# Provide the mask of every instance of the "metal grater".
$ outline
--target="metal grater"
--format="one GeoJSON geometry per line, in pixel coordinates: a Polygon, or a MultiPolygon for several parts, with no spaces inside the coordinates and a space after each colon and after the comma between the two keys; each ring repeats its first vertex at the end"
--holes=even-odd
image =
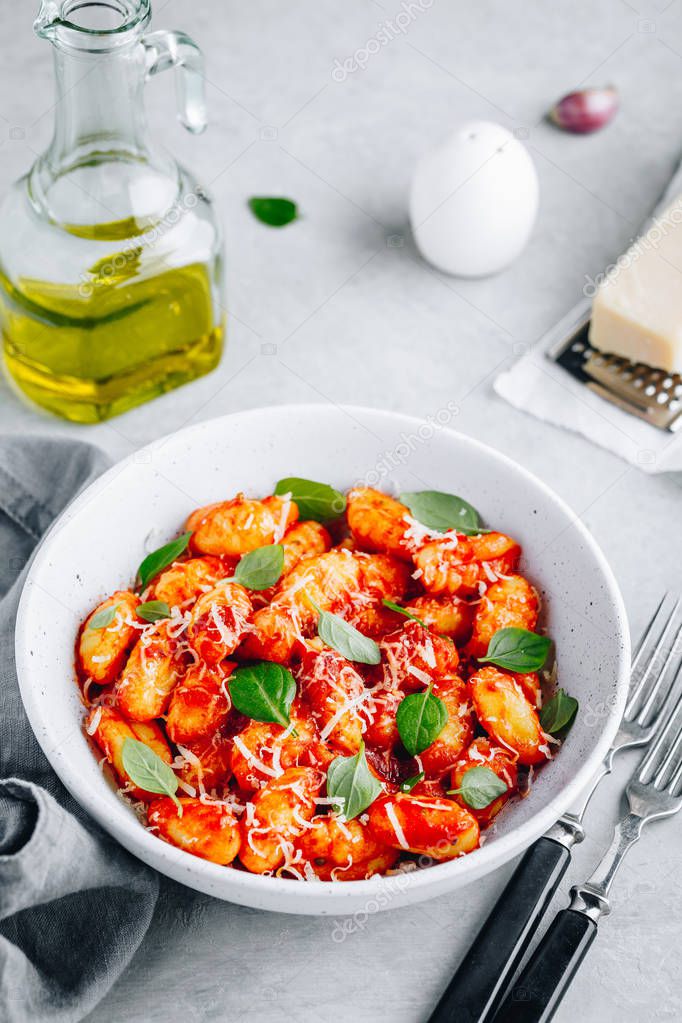
{"type": "Polygon", "coordinates": [[[673,374],[597,350],[590,343],[588,337],[591,303],[582,304],[565,322],[568,329],[546,354],[593,391],[622,410],[634,415],[660,429],[675,432],[682,427],[682,374],[673,374]]]}
{"type": "MultiPolygon", "coordinates": [[[[682,374],[673,374],[597,350],[589,342],[588,335],[591,312],[591,299],[585,298],[567,314],[546,338],[551,345],[545,354],[587,387],[625,412],[632,414],[660,429],[675,432],[682,427],[682,374]]],[[[640,233],[644,234],[671,200],[682,193],[682,164],[680,164],[653,212],[641,227],[640,233]]]]}

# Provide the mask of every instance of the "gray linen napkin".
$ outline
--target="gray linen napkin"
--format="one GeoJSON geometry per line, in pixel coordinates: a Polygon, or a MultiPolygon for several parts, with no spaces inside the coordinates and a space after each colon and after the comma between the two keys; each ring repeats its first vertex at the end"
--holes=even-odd
{"type": "Polygon", "coordinates": [[[118,978],[138,947],[150,923],[158,893],[158,877],[111,840],[91,821],[62,786],[35,740],[21,703],[14,665],[14,628],[17,606],[29,558],[47,527],[72,498],[107,467],[103,454],[86,444],[42,437],[8,438],[0,438],[0,765],[0,1019],[5,1023],[77,1023],[94,1007],[118,978]]]}

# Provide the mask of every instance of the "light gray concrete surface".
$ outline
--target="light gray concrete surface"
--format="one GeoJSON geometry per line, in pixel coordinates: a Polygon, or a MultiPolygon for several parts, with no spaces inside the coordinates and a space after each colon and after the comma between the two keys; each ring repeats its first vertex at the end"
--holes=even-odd
{"type": "MultiPolygon", "coordinates": [[[[680,584],[680,476],[648,477],[585,440],[513,411],[492,394],[491,380],[577,300],[586,274],[595,275],[625,247],[667,181],[682,151],[682,26],[679,0],[509,4],[506,0],[402,4],[398,0],[294,1],[159,1],[155,27],[182,27],[195,36],[206,52],[211,129],[193,140],[174,123],[174,104],[168,76],[150,83],[147,100],[154,132],[211,187],[221,206],[228,240],[229,347],[217,373],[138,410],[95,428],[75,428],[30,411],[2,384],[0,429],[78,435],[121,457],[153,438],[203,418],[254,406],[296,401],[355,402],[427,416],[453,400],[461,409],[454,425],[515,457],[558,490],[594,533],[620,581],[636,636],[666,587],[680,584]],[[497,278],[470,282],[443,277],[419,261],[406,224],[406,191],[415,159],[461,119],[484,117],[524,132],[541,181],[540,215],[529,246],[518,262],[497,278]],[[552,100],[582,82],[618,85],[623,109],[608,131],[583,138],[562,134],[541,120],[552,100]],[[278,233],[255,223],[244,206],[248,195],[280,193],[298,200],[303,220],[278,233]],[[366,49],[382,23],[408,8],[412,12],[404,31],[342,82],[332,79],[333,63],[366,49]]],[[[90,1023],[319,1020],[410,1022],[424,1020],[512,870],[513,864],[452,897],[362,919],[342,942],[333,920],[270,915],[233,907],[167,884],[150,935],[124,976],[89,1018],[90,1023]]],[[[654,825],[632,852],[614,888],[614,907],[556,1018],[601,1023],[682,1019],[679,989],[682,898],[679,864],[680,821],[654,825]]],[[[5,4],[0,72],[0,187],[24,171],[49,138],[53,97],[49,46],[31,37],[32,4],[5,4]]],[[[589,814],[588,833],[555,905],[564,905],[568,886],[588,873],[608,839],[631,758],[601,790],[589,814]]]]}

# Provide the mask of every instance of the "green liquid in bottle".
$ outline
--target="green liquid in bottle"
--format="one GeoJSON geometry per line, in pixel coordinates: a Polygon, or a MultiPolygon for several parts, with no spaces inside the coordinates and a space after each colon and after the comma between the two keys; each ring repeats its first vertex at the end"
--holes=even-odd
{"type": "Polygon", "coordinates": [[[223,323],[216,325],[209,268],[201,263],[138,278],[140,250],[132,247],[91,267],[80,286],[63,285],[22,277],[14,284],[0,271],[0,305],[6,366],[20,388],[39,405],[60,416],[79,423],[94,423],[118,414],[211,371],[219,362],[223,341],[223,323]]]}

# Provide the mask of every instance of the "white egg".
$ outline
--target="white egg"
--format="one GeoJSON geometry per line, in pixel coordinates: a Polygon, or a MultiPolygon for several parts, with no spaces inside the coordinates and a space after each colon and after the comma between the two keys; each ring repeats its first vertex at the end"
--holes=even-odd
{"type": "Polygon", "coordinates": [[[538,179],[534,165],[525,147],[506,129],[492,122],[472,121],[462,125],[441,146],[426,154],[417,165],[412,182],[410,200],[410,221],[417,246],[425,259],[436,267],[452,275],[475,277],[496,273],[512,262],[523,250],[531,233],[538,208],[538,179]]]}

